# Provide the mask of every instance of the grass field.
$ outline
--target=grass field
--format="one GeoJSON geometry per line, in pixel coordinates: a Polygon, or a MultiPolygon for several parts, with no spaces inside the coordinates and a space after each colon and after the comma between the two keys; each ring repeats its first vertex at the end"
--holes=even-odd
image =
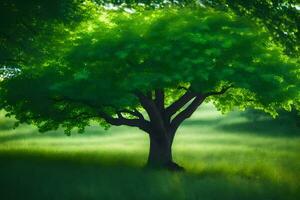
{"type": "Polygon", "coordinates": [[[41,134],[33,127],[24,125],[12,131],[12,121],[1,116],[0,127],[0,200],[18,199],[83,200],[95,199],[100,200],[140,200],[145,199],[158,200],[162,199],[183,200],[277,200],[300,200],[300,130],[295,127],[287,120],[280,120],[274,121],[264,118],[254,122],[249,120],[242,113],[234,112],[226,116],[222,116],[209,105],[205,105],[189,120],[179,129],[173,148],[174,159],[181,165],[186,168],[186,172],[174,173],[166,171],[151,171],[143,168],[148,152],[148,137],[137,129],[125,127],[111,128],[108,132],[95,125],[89,127],[84,135],[75,133],[70,137],[64,135],[62,131],[58,131],[41,134]]]}

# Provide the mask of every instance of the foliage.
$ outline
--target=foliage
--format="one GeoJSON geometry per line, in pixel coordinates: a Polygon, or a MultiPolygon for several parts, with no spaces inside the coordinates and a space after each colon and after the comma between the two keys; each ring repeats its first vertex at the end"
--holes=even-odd
{"type": "Polygon", "coordinates": [[[33,1],[15,0],[1,0],[0,5],[0,66],[24,66],[29,65],[32,60],[36,63],[38,57],[46,57],[48,54],[44,47],[52,44],[57,39],[58,35],[57,33],[62,33],[63,25],[68,25],[68,29],[85,19],[89,17],[88,11],[92,12],[93,8],[91,1],[71,0],[37,0],[33,1]],[[56,38],[52,37],[54,34],[56,38]]]}
{"type": "Polygon", "coordinates": [[[148,10],[131,14],[121,11],[112,11],[102,10],[91,15],[93,19],[86,20],[74,29],[61,28],[51,37],[56,38],[51,44],[43,43],[44,38],[37,38],[35,42],[39,45],[43,45],[43,50],[47,52],[47,56],[37,58],[37,62],[33,59],[28,66],[23,66],[21,74],[1,82],[1,108],[5,109],[9,115],[15,115],[20,122],[32,123],[37,125],[41,131],[56,129],[62,124],[68,134],[73,127],[78,127],[82,131],[92,118],[98,121],[107,128],[107,118],[115,116],[120,109],[140,109],[140,103],[135,95],[137,92],[148,93],[158,88],[163,88],[167,94],[167,102],[172,102],[179,93],[177,87],[190,86],[190,91],[199,94],[212,94],[217,91],[232,87],[227,93],[221,96],[211,96],[206,100],[213,102],[217,108],[225,112],[236,107],[242,108],[251,107],[264,110],[275,116],[278,108],[288,109],[299,100],[299,67],[295,60],[283,55],[282,48],[274,44],[265,30],[246,18],[236,16],[230,12],[226,13],[209,9],[171,8],[148,10]]]}
{"type": "Polygon", "coordinates": [[[237,14],[241,16],[247,16],[259,21],[267,27],[275,41],[279,43],[285,47],[285,52],[296,57],[300,55],[300,37],[299,30],[300,12],[299,8],[296,7],[299,2],[296,0],[253,0],[249,1],[245,0],[217,0],[211,1],[207,0],[203,0],[202,3],[222,10],[226,10],[231,9],[237,14]]]}
{"type": "Polygon", "coordinates": [[[174,6],[183,7],[211,7],[220,10],[226,11],[230,10],[241,16],[246,16],[258,21],[268,29],[272,35],[275,41],[285,47],[285,52],[288,54],[296,57],[299,56],[300,47],[299,28],[300,14],[299,2],[296,0],[229,0],[95,0],[100,4],[124,5],[134,7],[137,5],[142,5],[149,9],[174,6]]]}
{"type": "MultiPolygon", "coordinates": [[[[300,11],[299,2],[296,0],[254,0],[250,1],[244,0],[214,0],[216,1],[203,0],[202,3],[209,6],[222,10],[233,10],[237,14],[241,16],[247,16],[259,21],[262,25],[266,26],[269,31],[272,35],[273,39],[276,43],[280,44],[285,48],[285,53],[291,56],[296,57],[300,57],[300,32],[299,27],[300,15],[300,11]]],[[[299,124],[300,118],[300,114],[295,108],[291,112],[287,113],[281,112],[282,115],[290,115],[290,120],[294,120],[296,124],[299,124]]]]}

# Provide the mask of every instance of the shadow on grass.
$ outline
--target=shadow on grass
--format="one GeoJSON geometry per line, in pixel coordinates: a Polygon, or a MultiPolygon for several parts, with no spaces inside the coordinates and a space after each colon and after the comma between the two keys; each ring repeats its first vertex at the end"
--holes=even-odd
{"type": "Polygon", "coordinates": [[[233,133],[243,133],[259,135],[276,136],[300,136],[300,128],[290,121],[285,119],[269,119],[267,118],[256,121],[249,120],[233,121],[234,122],[227,121],[227,118],[216,118],[218,119],[198,120],[189,120],[185,122],[184,121],[184,125],[188,127],[197,127],[202,128],[200,127],[208,126],[218,131],[233,133]]]}
{"type": "Polygon", "coordinates": [[[41,137],[41,135],[35,132],[26,133],[26,135],[22,134],[8,134],[2,135],[0,131],[0,144],[3,143],[11,141],[14,141],[26,139],[31,139],[41,137]]]}
{"type": "Polygon", "coordinates": [[[242,133],[255,134],[273,136],[300,136],[300,128],[296,126],[288,121],[284,120],[279,120],[265,119],[267,120],[255,121],[257,122],[251,121],[242,122],[236,123],[226,124],[222,124],[216,127],[219,130],[234,133],[242,133]]]}
{"type": "Polygon", "coordinates": [[[215,127],[216,126],[222,122],[222,118],[217,118],[215,119],[205,119],[207,120],[201,119],[190,119],[186,121],[184,121],[183,126],[198,126],[200,128],[203,126],[215,127]]]}
{"type": "Polygon", "coordinates": [[[0,158],[0,181],[1,199],[9,200],[28,199],[59,200],[57,199],[72,200],[80,199],[89,200],[100,199],[111,200],[119,199],[126,200],[138,199],[149,200],[165,200],[169,199],[176,200],[181,200],[185,199],[192,200],[215,200],[219,199],[226,200],[246,200],[250,199],[263,200],[267,199],[278,200],[294,200],[299,199],[300,195],[298,191],[285,184],[277,183],[267,180],[256,180],[235,176],[227,176],[216,171],[207,170],[198,175],[189,173],[173,173],[166,171],[159,171],[147,170],[140,167],[136,167],[116,164],[114,165],[107,165],[92,163],[82,163],[80,164],[63,160],[52,160],[47,158],[22,156],[18,158],[6,155],[1,155],[0,158]]]}
{"type": "Polygon", "coordinates": [[[12,130],[14,126],[15,122],[15,121],[8,118],[2,118],[0,121],[0,131],[8,130],[12,130]]]}
{"type": "MultiPolygon", "coordinates": [[[[23,125],[19,127],[14,132],[12,127],[10,127],[6,129],[1,129],[1,126],[0,129],[0,144],[3,143],[13,141],[24,140],[28,140],[38,138],[42,139],[43,137],[48,138],[67,138],[77,136],[77,137],[82,135],[83,134],[79,134],[75,131],[72,132],[72,136],[67,136],[62,129],[60,129],[56,131],[52,131],[44,133],[42,133],[38,132],[37,128],[25,125],[23,125]],[[1,132],[1,130],[3,130],[12,131],[12,132],[1,132]]],[[[105,134],[109,135],[107,131],[103,130],[100,126],[96,128],[96,127],[92,126],[94,127],[88,127],[86,132],[84,133],[84,137],[87,138],[93,136],[105,136],[105,134]]],[[[121,133],[127,130],[121,129],[120,129],[118,134],[123,134],[121,133]]]]}

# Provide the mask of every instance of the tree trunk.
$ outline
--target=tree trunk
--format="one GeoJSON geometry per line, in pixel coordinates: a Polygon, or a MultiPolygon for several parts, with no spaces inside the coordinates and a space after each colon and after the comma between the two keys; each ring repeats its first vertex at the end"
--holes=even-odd
{"type": "MultiPolygon", "coordinates": [[[[149,116],[149,120],[142,124],[140,124],[139,128],[145,131],[149,134],[150,140],[150,147],[148,161],[148,166],[152,167],[169,169],[170,170],[183,170],[183,168],[173,162],[172,155],[172,147],[173,139],[178,128],[183,121],[191,116],[192,114],[205,99],[207,95],[199,95],[188,91],[171,105],[165,108],[165,98],[164,89],[155,89],[154,96],[155,97],[153,100],[153,93],[149,92],[146,94],[139,92],[136,93],[141,105],[145,110],[149,116]],[[192,102],[185,108],[184,107],[190,101],[192,102]],[[182,111],[179,110],[184,108],[182,111]]],[[[138,114],[137,117],[140,118],[138,114]]]]}
{"type": "MultiPolygon", "coordinates": [[[[182,167],[173,162],[172,155],[172,144],[176,131],[182,122],[191,116],[195,111],[204,101],[208,96],[225,94],[224,93],[233,86],[229,85],[218,92],[213,91],[203,94],[193,92],[189,89],[186,89],[186,93],[180,97],[169,106],[165,108],[165,93],[163,88],[154,89],[154,100],[153,97],[153,91],[148,91],[145,95],[143,92],[137,91],[133,93],[138,99],[141,105],[148,115],[149,120],[146,120],[143,115],[136,109],[133,110],[127,109],[116,111],[117,119],[103,112],[98,113],[108,123],[119,126],[122,125],[126,125],[139,128],[149,134],[150,140],[150,147],[148,161],[147,165],[151,167],[162,168],[173,170],[183,170],[182,167]],[[134,118],[127,118],[122,115],[122,113],[131,114],[134,118]]],[[[94,108],[94,105],[90,106],[94,108]]]]}
{"type": "Polygon", "coordinates": [[[159,168],[177,171],[179,171],[183,170],[183,168],[175,163],[173,162],[172,155],[172,149],[173,137],[169,134],[161,134],[159,135],[152,133],[149,134],[150,140],[150,147],[149,152],[148,161],[147,165],[152,168],[159,168]]]}

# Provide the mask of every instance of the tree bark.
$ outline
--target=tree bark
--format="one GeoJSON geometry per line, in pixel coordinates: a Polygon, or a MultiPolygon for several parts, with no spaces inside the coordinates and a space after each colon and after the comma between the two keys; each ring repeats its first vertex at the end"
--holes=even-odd
{"type": "MultiPolygon", "coordinates": [[[[226,91],[232,87],[232,85],[228,85],[230,86],[225,87],[220,91],[215,91],[204,94],[197,93],[191,92],[188,88],[185,94],[180,97],[174,102],[169,107],[165,108],[165,95],[163,89],[156,89],[154,92],[154,100],[152,94],[146,95],[140,92],[135,93],[139,100],[141,105],[147,113],[150,121],[146,121],[143,117],[138,118],[142,121],[138,128],[140,128],[148,133],[150,140],[150,146],[148,159],[147,166],[154,168],[159,168],[180,171],[184,169],[174,162],[172,156],[172,148],[173,140],[175,136],[177,130],[181,123],[192,115],[195,111],[204,101],[208,96],[215,95],[223,95],[226,91]]],[[[123,116],[120,115],[119,118],[123,116]]],[[[132,123],[132,120],[129,121],[132,123]]]]}
{"type": "Polygon", "coordinates": [[[159,134],[151,133],[149,134],[150,142],[150,146],[148,158],[147,166],[153,168],[158,168],[167,169],[175,171],[182,171],[183,167],[180,166],[173,161],[172,152],[173,137],[172,136],[176,134],[160,133],[159,134]]]}

